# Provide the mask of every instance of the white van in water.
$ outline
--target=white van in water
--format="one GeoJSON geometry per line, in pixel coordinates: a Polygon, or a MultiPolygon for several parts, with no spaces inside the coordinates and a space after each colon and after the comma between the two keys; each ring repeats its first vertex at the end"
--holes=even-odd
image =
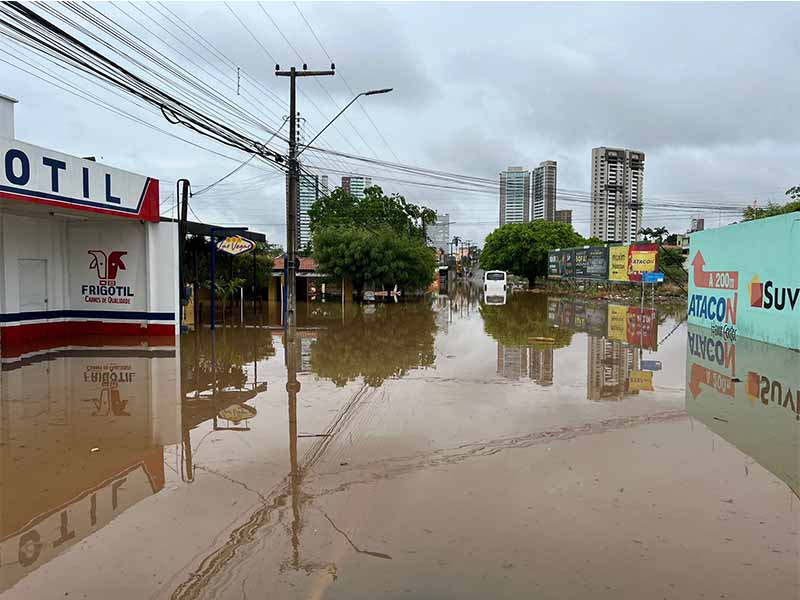
{"type": "Polygon", "coordinates": [[[497,294],[501,294],[505,295],[507,288],[507,274],[505,271],[493,270],[484,272],[484,291],[493,295],[497,294]]]}

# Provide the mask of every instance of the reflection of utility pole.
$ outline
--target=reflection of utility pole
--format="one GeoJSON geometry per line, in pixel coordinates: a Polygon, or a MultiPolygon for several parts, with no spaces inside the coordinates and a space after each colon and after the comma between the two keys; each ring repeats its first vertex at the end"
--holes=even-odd
{"type": "Polygon", "coordinates": [[[300,568],[299,551],[299,538],[301,527],[300,502],[299,496],[300,492],[301,475],[298,463],[297,397],[301,385],[297,379],[296,348],[296,331],[293,327],[286,330],[285,337],[285,360],[287,371],[287,379],[286,388],[288,395],[289,429],[290,479],[292,510],[292,530],[293,564],[295,569],[300,568]]]}

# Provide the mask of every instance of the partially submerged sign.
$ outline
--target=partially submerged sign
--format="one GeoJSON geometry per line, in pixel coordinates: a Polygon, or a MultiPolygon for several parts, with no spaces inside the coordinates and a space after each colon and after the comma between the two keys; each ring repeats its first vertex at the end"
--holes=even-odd
{"type": "Polygon", "coordinates": [[[235,256],[245,254],[252,251],[255,247],[256,243],[251,240],[238,236],[230,236],[220,241],[216,244],[218,250],[235,256]]]}

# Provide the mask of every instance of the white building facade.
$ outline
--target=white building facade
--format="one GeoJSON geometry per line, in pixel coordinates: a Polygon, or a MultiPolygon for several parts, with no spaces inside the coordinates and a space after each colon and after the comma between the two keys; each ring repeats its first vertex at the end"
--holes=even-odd
{"type": "Polygon", "coordinates": [[[592,149],[592,178],[591,236],[607,241],[615,241],[626,243],[637,241],[642,224],[645,155],[641,151],[618,148],[600,147],[592,149]]]}
{"type": "Polygon", "coordinates": [[[301,174],[299,177],[298,192],[299,197],[298,208],[298,247],[303,250],[311,241],[310,219],[309,212],[314,203],[320,198],[328,195],[328,177],[324,175],[308,174],[301,174]]]}
{"type": "Polygon", "coordinates": [[[522,167],[509,167],[506,171],[500,172],[500,209],[499,222],[500,226],[511,223],[525,223],[530,221],[531,173],[522,167]]]}
{"type": "Polygon", "coordinates": [[[556,215],[557,161],[543,161],[532,173],[532,216],[531,220],[539,220],[556,221],[556,215]]]}

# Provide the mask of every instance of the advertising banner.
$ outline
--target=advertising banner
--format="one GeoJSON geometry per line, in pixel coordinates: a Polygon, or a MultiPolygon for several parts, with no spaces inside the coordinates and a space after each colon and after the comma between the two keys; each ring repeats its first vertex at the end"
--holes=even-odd
{"type": "Polygon", "coordinates": [[[548,251],[548,276],[555,279],[564,278],[574,278],[575,274],[575,253],[574,249],[560,249],[548,251]]]}
{"type": "Polygon", "coordinates": [[[608,248],[603,246],[590,246],[592,247],[577,248],[574,250],[575,254],[575,279],[602,281],[607,279],[609,267],[608,262],[608,248]]]}
{"type": "Polygon", "coordinates": [[[653,384],[653,371],[631,371],[629,382],[629,391],[654,391],[653,384]]]}
{"type": "Polygon", "coordinates": [[[656,272],[657,256],[657,249],[649,250],[639,250],[632,246],[630,253],[630,268],[631,272],[639,273],[646,272],[656,272]]]}
{"type": "Polygon", "coordinates": [[[159,184],[157,180],[104,165],[94,161],[71,156],[15,140],[0,137],[0,199],[28,202],[91,212],[114,215],[154,222],[159,222],[159,184]]]}
{"type": "Polygon", "coordinates": [[[708,328],[714,336],[730,341],[742,336],[793,349],[800,349],[800,263],[796,259],[800,254],[800,229],[797,213],[782,215],[694,233],[690,238],[690,262],[688,319],[690,324],[708,328]]]}
{"type": "Polygon", "coordinates": [[[612,246],[608,248],[609,254],[609,263],[608,280],[614,282],[625,282],[629,281],[628,272],[628,246],[612,246]]]}

